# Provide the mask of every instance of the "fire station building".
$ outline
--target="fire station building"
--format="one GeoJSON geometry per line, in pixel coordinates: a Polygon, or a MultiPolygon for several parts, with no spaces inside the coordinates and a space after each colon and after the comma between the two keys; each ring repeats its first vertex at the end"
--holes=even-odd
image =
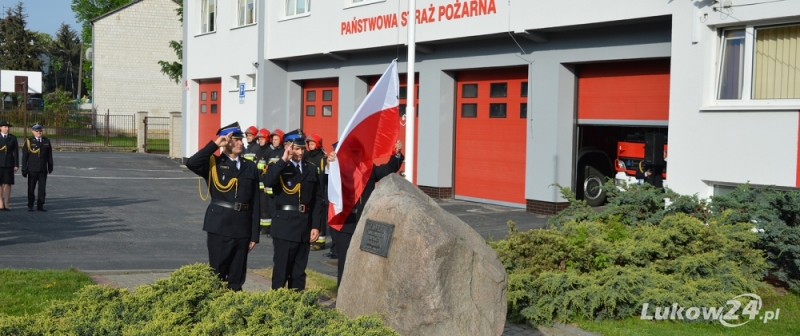
{"type": "Polygon", "coordinates": [[[401,73],[401,114],[408,103],[417,106],[415,182],[428,195],[524,208],[531,212],[553,214],[567,205],[554,184],[572,187],[581,197],[594,197],[588,187],[616,175],[617,168],[634,171],[643,155],[619,146],[620,141],[640,143],[646,133],[662,134],[668,147],[665,184],[679,193],[709,197],[744,183],[791,188],[800,186],[800,0],[774,1],[655,0],[561,1],[543,0],[420,0],[415,13],[408,14],[406,0],[236,0],[184,0],[184,38],[183,157],[189,157],[213,137],[216,129],[231,122],[287,131],[298,128],[321,135],[328,151],[374,83],[395,57],[401,73]],[[416,101],[406,101],[407,23],[416,19],[416,101]]]}

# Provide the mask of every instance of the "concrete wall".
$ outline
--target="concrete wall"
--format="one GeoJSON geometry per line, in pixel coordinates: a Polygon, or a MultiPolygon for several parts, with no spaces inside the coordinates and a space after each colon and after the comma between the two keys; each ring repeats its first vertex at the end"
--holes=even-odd
{"type": "Polygon", "coordinates": [[[173,0],[144,0],[94,22],[93,41],[94,56],[93,67],[93,102],[99,114],[108,111],[113,115],[127,114],[132,115],[138,111],[148,111],[150,116],[167,117],[169,112],[181,110],[181,86],[172,81],[162,73],[158,61],[178,61],[175,52],[169,46],[170,40],[180,41],[182,37],[182,28],[175,11],[178,6],[173,0]]]}

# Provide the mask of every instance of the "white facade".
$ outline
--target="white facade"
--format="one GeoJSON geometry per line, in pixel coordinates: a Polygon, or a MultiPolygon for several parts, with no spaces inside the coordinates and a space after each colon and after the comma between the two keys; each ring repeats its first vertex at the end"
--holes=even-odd
{"type": "Polygon", "coordinates": [[[158,61],[174,62],[178,60],[173,49],[169,45],[170,41],[181,41],[182,29],[176,11],[178,4],[172,0],[138,0],[93,20],[93,76],[92,101],[99,114],[108,112],[113,115],[133,115],[139,111],[147,111],[149,116],[160,117],[169,117],[169,112],[181,110],[181,85],[175,83],[162,73],[158,61]]]}
{"type": "MultiPolygon", "coordinates": [[[[734,0],[731,8],[722,8],[714,1],[615,0],[611,1],[483,0],[473,1],[431,0],[417,3],[420,18],[416,27],[418,48],[416,70],[420,78],[419,110],[419,134],[418,163],[418,186],[452,191],[455,183],[454,148],[457,144],[454,120],[456,75],[464,70],[516,66],[527,67],[529,87],[524,186],[529,211],[532,203],[558,206],[564,202],[552,185],[576,186],[577,70],[581,65],[600,62],[669,59],[669,186],[678,192],[706,197],[713,195],[715,186],[730,186],[745,183],[797,188],[800,171],[798,152],[798,130],[800,126],[800,99],[749,99],[753,58],[744,56],[743,100],[717,100],[723,30],[734,26],[748,29],[745,44],[753,45],[753,29],[774,25],[800,25],[800,0],[773,2],[734,0]]],[[[363,1],[353,4],[351,0],[313,1],[308,12],[287,17],[286,1],[258,1],[259,21],[256,27],[234,28],[235,4],[219,8],[217,32],[199,35],[200,5],[205,0],[186,0],[186,75],[190,88],[184,99],[184,158],[197,151],[196,96],[195,84],[202,79],[220,78],[224,88],[230,76],[256,71],[260,84],[256,103],[249,98],[241,106],[233,93],[222,102],[222,125],[238,120],[245,128],[255,121],[259,127],[291,129],[301,125],[303,80],[325,78],[338,78],[338,125],[340,132],[367,92],[367,77],[379,75],[393,58],[398,58],[401,72],[405,69],[406,28],[403,21],[406,0],[363,1]]],[[[743,55],[753,55],[752,48],[745,47],[743,55]]]]}

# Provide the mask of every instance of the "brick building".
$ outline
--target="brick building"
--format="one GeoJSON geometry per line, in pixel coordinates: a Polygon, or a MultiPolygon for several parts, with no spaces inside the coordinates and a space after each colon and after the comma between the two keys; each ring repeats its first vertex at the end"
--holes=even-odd
{"type": "Polygon", "coordinates": [[[139,111],[148,111],[148,116],[169,117],[171,111],[181,111],[181,86],[162,74],[158,61],[178,61],[175,52],[169,46],[169,42],[173,40],[178,41],[182,40],[182,28],[175,11],[180,5],[172,0],[134,0],[129,3],[92,20],[93,30],[93,84],[92,95],[94,106],[99,114],[108,111],[113,115],[133,115],[139,111]]]}

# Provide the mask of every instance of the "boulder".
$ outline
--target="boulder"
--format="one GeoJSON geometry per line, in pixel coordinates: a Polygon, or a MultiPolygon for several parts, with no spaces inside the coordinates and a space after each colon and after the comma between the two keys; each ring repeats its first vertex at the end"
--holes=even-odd
{"type": "Polygon", "coordinates": [[[442,209],[438,204],[412,184],[395,173],[380,181],[368,202],[351,242],[341,285],[338,291],[337,308],[350,317],[376,313],[382,316],[386,324],[403,335],[501,335],[504,329],[507,306],[507,274],[496,254],[479,234],[458,218],[442,209]],[[366,220],[392,224],[394,228],[387,257],[360,250],[366,220]]]}

